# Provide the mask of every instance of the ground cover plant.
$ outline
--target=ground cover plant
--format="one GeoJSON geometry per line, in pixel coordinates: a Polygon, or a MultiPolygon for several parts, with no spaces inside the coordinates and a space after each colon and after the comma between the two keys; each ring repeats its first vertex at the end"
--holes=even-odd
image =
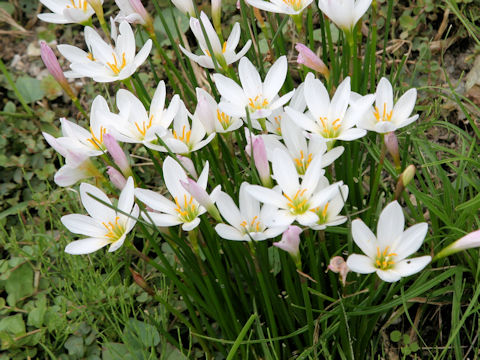
{"type": "Polygon", "coordinates": [[[127,0],[53,1],[0,3],[10,40],[2,53],[2,160],[1,211],[2,236],[0,341],[3,358],[121,359],[128,358],[308,359],[329,358],[477,358],[479,354],[479,163],[479,5],[469,1],[421,2],[365,1],[249,1],[200,3],[127,0]],[[24,58],[11,49],[23,46],[30,39],[24,58]]]}

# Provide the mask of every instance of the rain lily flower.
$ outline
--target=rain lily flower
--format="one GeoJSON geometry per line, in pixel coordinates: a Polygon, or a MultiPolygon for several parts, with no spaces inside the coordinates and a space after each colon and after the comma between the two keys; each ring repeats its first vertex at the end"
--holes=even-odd
{"type": "Polygon", "coordinates": [[[200,15],[200,20],[193,17],[190,18],[190,27],[197,40],[203,55],[197,55],[192,53],[181,46],[180,48],[184,54],[201,66],[212,69],[215,67],[205,38],[202,29],[200,22],[201,21],[213,51],[213,55],[218,63],[223,68],[237,61],[243,57],[249,49],[251,44],[251,40],[248,40],[242,50],[237,54],[235,50],[239,42],[241,31],[239,23],[235,23],[228,39],[222,45],[216,32],[207,16],[203,11],[200,15]]]}
{"type": "Polygon", "coordinates": [[[324,172],[321,168],[321,157],[317,157],[310,165],[307,170],[301,184],[293,161],[287,153],[279,149],[275,149],[272,160],[273,176],[283,193],[282,195],[271,189],[256,185],[249,186],[248,190],[253,197],[264,203],[273,205],[280,209],[271,220],[271,225],[290,225],[294,220],[305,226],[310,226],[319,220],[315,210],[321,204],[331,199],[338,192],[338,188],[342,183],[336,183],[317,191],[317,188],[324,172]]]}
{"type": "Polygon", "coordinates": [[[178,95],[174,95],[167,109],[165,108],[166,92],[165,82],[161,80],[153,96],[149,111],[147,112],[144,106],[138,98],[130,92],[124,89],[120,89],[116,95],[116,102],[119,110],[118,119],[111,128],[112,133],[118,141],[129,143],[141,143],[153,149],[159,150],[159,146],[155,144],[158,140],[157,136],[163,136],[172,122],[174,117],[177,113],[180,105],[180,99],[178,95]]]}
{"type": "Polygon", "coordinates": [[[350,86],[350,78],[348,77],[339,85],[331,101],[328,93],[325,87],[320,80],[314,78],[313,74],[309,73],[306,78],[305,83],[305,99],[311,116],[302,113],[290,107],[286,107],[285,111],[296,124],[313,135],[322,138],[331,143],[330,148],[335,140],[351,141],[362,137],[367,133],[364,129],[353,128],[362,118],[367,112],[374,100],[374,95],[367,95],[354,102],[349,106],[351,93],[350,86]]]}
{"type": "Polygon", "coordinates": [[[59,45],[58,48],[61,54],[71,62],[70,67],[73,72],[65,73],[66,77],[74,78],[83,77],[90,77],[97,82],[111,82],[119,80],[123,80],[131,76],[146,59],[150,52],[153,40],[149,39],[135,56],[135,38],[132,29],[127,21],[122,21],[119,27],[119,35],[114,36],[115,48],[105,42],[93,28],[89,27],[85,27],[85,40],[89,51],[88,53],[71,45],[59,45]]]}
{"type": "Polygon", "coordinates": [[[322,60],[309,48],[303,44],[297,43],[294,48],[298,51],[297,63],[302,64],[311,69],[320,73],[328,79],[329,77],[329,70],[322,60]]]}
{"type": "MultiPolygon", "coordinates": [[[[207,138],[204,139],[206,132],[199,118],[189,114],[182,100],[180,102],[179,109],[173,121],[173,129],[166,134],[162,139],[173,153],[180,154],[187,154],[198,150],[207,145],[214,137],[215,133],[210,134],[207,138]],[[192,117],[192,121],[190,125],[188,118],[192,117]]],[[[159,146],[158,151],[167,151],[159,146]]]]}
{"type": "Polygon", "coordinates": [[[457,240],[443,249],[435,256],[434,260],[435,260],[451,255],[460,251],[466,250],[468,249],[480,247],[480,229],[470,233],[457,240]]]}
{"type": "Polygon", "coordinates": [[[173,5],[179,10],[183,13],[188,15],[191,17],[196,17],[195,10],[193,2],[193,0],[172,0],[173,5]]]}
{"type": "Polygon", "coordinates": [[[134,202],[134,187],[133,180],[130,176],[125,186],[121,192],[117,205],[118,212],[112,208],[100,202],[91,196],[92,195],[101,200],[107,204],[112,205],[111,201],[104,192],[92,185],[85,183],[80,184],[80,195],[82,203],[89,215],[72,214],[61,217],[61,221],[68,230],[74,233],[89,236],[86,238],[72,242],[66,246],[65,252],[76,255],[81,254],[89,254],[107,245],[110,245],[108,252],[112,252],[120,248],[123,244],[127,235],[133,228],[139,213],[139,208],[134,202]]]}
{"type": "Polygon", "coordinates": [[[224,192],[220,192],[216,204],[221,214],[228,224],[217,224],[215,228],[218,235],[223,238],[228,240],[245,241],[260,241],[275,237],[282,233],[286,228],[286,226],[268,227],[266,224],[276,209],[274,205],[266,204],[261,207],[259,201],[252,197],[247,190],[249,184],[245,182],[240,185],[239,200],[239,207],[237,207],[231,197],[224,192]]]}
{"type": "MultiPolygon", "coordinates": [[[[324,201],[316,208],[314,210],[318,217],[318,221],[314,224],[309,227],[315,230],[323,230],[329,226],[336,226],[342,224],[348,220],[346,216],[339,215],[345,204],[346,198],[347,200],[349,190],[347,185],[342,185],[339,192],[329,201],[324,201]]],[[[328,186],[328,182],[324,185],[328,186]]]]}
{"type": "MultiPolygon", "coordinates": [[[[39,0],[43,5],[53,12],[51,13],[43,13],[37,15],[40,20],[47,22],[61,24],[76,23],[83,24],[87,23],[95,12],[88,2],[87,0],[39,0]]],[[[103,3],[103,0],[100,1],[103,3]]]]}
{"type": "MultiPolygon", "coordinates": [[[[167,157],[163,164],[163,175],[166,186],[174,201],[172,201],[161,195],[153,191],[139,188],[135,189],[135,196],[152,210],[146,213],[142,213],[142,217],[148,222],[153,221],[153,224],[160,227],[167,227],[182,224],[182,229],[186,231],[190,231],[197,227],[200,222],[199,216],[208,211],[182,186],[181,181],[186,182],[188,178],[185,172],[179,164],[172,157],[167,157]]],[[[206,189],[208,178],[208,173],[209,167],[207,162],[197,182],[202,189],[206,189]]],[[[211,192],[210,197],[214,204],[221,186],[218,186],[211,192]]]]}
{"type": "Polygon", "coordinates": [[[57,140],[66,147],[84,153],[88,156],[97,156],[103,154],[106,149],[104,142],[104,136],[107,132],[109,127],[111,118],[108,115],[110,111],[106,100],[99,94],[92,103],[90,115],[90,126],[89,131],[78,125],[64,118],[60,119],[62,129],[63,137],[58,138],[57,140]]]}
{"type": "Polygon", "coordinates": [[[240,60],[239,67],[239,76],[242,86],[241,88],[235,81],[220,74],[214,74],[213,76],[218,90],[223,97],[219,105],[220,109],[230,116],[239,117],[246,117],[245,108],[248,108],[251,119],[255,119],[264,118],[268,116],[275,110],[281,107],[290,100],[294,92],[292,91],[278,98],[278,93],[283,85],[287,72],[287,61],[286,56],[281,56],[272,66],[269,70],[263,83],[258,72],[255,67],[248,58],[244,57],[240,60]]]}
{"type": "Polygon", "coordinates": [[[283,233],[281,241],[273,243],[273,245],[287,252],[291,255],[295,262],[298,269],[301,269],[301,259],[299,249],[300,239],[300,235],[303,230],[299,227],[294,225],[290,225],[287,230],[283,233]]]}
{"type": "Polygon", "coordinates": [[[42,133],[49,145],[65,158],[65,164],[58,170],[54,176],[54,181],[58,186],[65,187],[70,186],[83,179],[93,177],[101,178],[102,176],[91,160],[90,157],[83,152],[65,145],[69,142],[60,142],[61,138],[57,139],[47,133],[42,133]]]}
{"type": "Polygon", "coordinates": [[[319,0],[318,6],[323,13],[335,23],[338,27],[347,32],[351,32],[356,24],[368,9],[372,1],[373,0],[319,0]]]}
{"type": "Polygon", "coordinates": [[[347,264],[351,271],[363,274],[367,274],[376,272],[381,279],[387,282],[394,282],[399,280],[403,277],[409,276],[422,270],[431,260],[431,256],[423,256],[415,258],[407,258],[418,250],[421,246],[427,233],[428,227],[427,223],[420,223],[413,226],[404,231],[405,221],[403,211],[396,200],[387,205],[380,215],[377,228],[377,236],[359,219],[352,221],[352,232],[353,240],[365,255],[353,254],[348,257],[347,264]]]}
{"type": "Polygon", "coordinates": [[[197,98],[197,106],[193,116],[199,119],[207,133],[210,134],[214,132],[219,133],[224,133],[236,130],[242,126],[243,122],[241,119],[230,116],[220,110],[214,98],[207,92],[200,88],[196,88],[197,98]]]}
{"type": "Polygon", "coordinates": [[[148,14],[140,0],[115,0],[115,2],[121,11],[118,14],[115,19],[116,22],[126,21],[130,23],[137,24],[146,25],[152,22],[150,15],[148,14]]]}
{"type": "Polygon", "coordinates": [[[305,8],[309,6],[314,0],[272,0],[268,1],[258,0],[245,0],[248,4],[256,8],[270,12],[286,14],[291,16],[301,14],[305,8]]]}
{"type": "Polygon", "coordinates": [[[415,88],[408,90],[394,105],[393,100],[393,91],[392,86],[388,79],[382,78],[378,84],[375,96],[375,107],[359,122],[358,126],[364,129],[381,133],[386,133],[391,132],[408,125],[418,119],[419,115],[410,116],[414,108],[417,96],[417,92],[415,88]]]}

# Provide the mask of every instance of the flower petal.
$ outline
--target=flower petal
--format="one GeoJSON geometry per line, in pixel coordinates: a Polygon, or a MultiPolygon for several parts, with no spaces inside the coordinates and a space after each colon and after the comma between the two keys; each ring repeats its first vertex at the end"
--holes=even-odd
{"type": "Polygon", "coordinates": [[[215,230],[220,237],[224,239],[230,240],[243,241],[244,239],[244,235],[236,228],[235,227],[224,224],[218,224],[215,226],[215,230]]]}
{"type": "Polygon", "coordinates": [[[419,257],[408,259],[403,260],[395,264],[394,270],[403,277],[409,276],[421,271],[429,264],[431,260],[431,256],[422,256],[419,257]]]}
{"type": "Polygon", "coordinates": [[[88,254],[93,252],[105,246],[111,242],[107,239],[93,238],[85,238],[85,239],[74,241],[68,244],[65,249],[65,252],[73,255],[88,254]]]}
{"type": "Polygon", "coordinates": [[[404,228],[405,221],[403,212],[401,207],[397,201],[393,201],[384,208],[381,213],[378,221],[377,228],[377,239],[380,247],[383,249],[387,246],[391,246],[402,236],[404,228]]]}
{"type": "Polygon", "coordinates": [[[420,223],[410,227],[405,231],[402,234],[397,240],[397,242],[392,247],[392,251],[397,254],[396,259],[398,261],[403,259],[409,256],[414,253],[420,248],[423,243],[428,230],[428,223],[420,223]]]}
{"type": "Polygon", "coordinates": [[[372,259],[364,255],[355,254],[351,254],[347,259],[346,263],[349,269],[354,272],[362,274],[367,274],[372,273],[376,271],[376,269],[373,265],[372,259]]]}
{"type": "Polygon", "coordinates": [[[377,240],[375,236],[371,230],[367,227],[363,221],[359,219],[355,219],[352,223],[352,236],[354,241],[359,248],[370,258],[375,258],[377,251],[377,240]]]}

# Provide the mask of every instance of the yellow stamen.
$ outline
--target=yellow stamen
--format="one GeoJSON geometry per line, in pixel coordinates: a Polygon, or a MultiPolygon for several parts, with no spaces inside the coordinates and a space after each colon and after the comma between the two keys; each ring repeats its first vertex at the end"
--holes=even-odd
{"type": "Polygon", "coordinates": [[[92,144],[95,148],[100,150],[102,149],[103,141],[103,135],[105,135],[107,129],[102,126],[100,126],[100,130],[99,134],[100,138],[97,138],[93,131],[92,127],[90,127],[90,132],[92,136],[90,139],[87,139],[88,142],[92,144]]]}
{"type": "Polygon", "coordinates": [[[384,121],[391,121],[393,113],[393,109],[389,112],[387,112],[387,105],[385,102],[383,105],[383,111],[380,115],[380,112],[377,106],[375,106],[375,108],[374,115],[377,122],[384,121]]]}
{"type": "Polygon", "coordinates": [[[107,64],[112,71],[113,71],[115,75],[118,75],[121,71],[126,65],[125,51],[122,54],[122,62],[120,66],[120,68],[117,59],[117,57],[115,53],[112,53],[113,58],[114,60],[113,64],[108,62],[107,63],[107,64]]]}
{"type": "Polygon", "coordinates": [[[395,261],[391,258],[397,256],[397,253],[389,252],[389,246],[386,246],[383,252],[382,253],[379,247],[377,247],[377,254],[375,262],[376,267],[381,270],[387,270],[391,268],[395,263],[395,261]]]}

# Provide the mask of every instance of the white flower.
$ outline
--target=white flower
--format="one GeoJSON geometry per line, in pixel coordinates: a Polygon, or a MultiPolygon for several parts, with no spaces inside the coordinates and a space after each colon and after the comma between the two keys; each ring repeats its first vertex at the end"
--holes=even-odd
{"type": "Polygon", "coordinates": [[[116,95],[116,102],[119,110],[118,121],[112,122],[111,131],[117,140],[121,142],[134,143],[141,143],[147,146],[158,150],[157,139],[157,135],[161,137],[166,134],[166,129],[169,127],[178,111],[181,102],[178,95],[173,96],[169,106],[165,109],[166,90],[164,81],[161,81],[158,86],[153,96],[149,111],[147,112],[144,106],[138,98],[130,92],[124,89],[120,89],[116,95]]]}
{"type": "Polygon", "coordinates": [[[359,122],[358,126],[364,129],[381,133],[385,133],[392,132],[398,129],[406,126],[418,119],[418,115],[410,116],[415,105],[417,93],[415,87],[409,90],[393,105],[393,91],[392,86],[388,79],[382,78],[377,85],[375,107],[368,112],[364,118],[359,122]]]}
{"type": "Polygon", "coordinates": [[[190,27],[197,40],[203,55],[197,55],[190,52],[180,45],[181,51],[192,60],[196,62],[203,67],[213,69],[214,65],[206,40],[204,36],[200,22],[201,21],[218,64],[222,67],[227,66],[237,61],[244,56],[251,46],[251,40],[248,40],[242,50],[238,54],[234,52],[240,40],[241,31],[239,23],[235,23],[228,39],[222,45],[216,32],[207,16],[204,12],[201,12],[199,20],[194,17],[190,17],[190,27]]]}
{"type": "MultiPolygon", "coordinates": [[[[207,138],[204,139],[206,132],[199,118],[190,115],[187,110],[182,100],[180,102],[179,109],[173,121],[173,129],[161,138],[172,152],[178,154],[187,154],[196,151],[205,146],[214,138],[215,133],[210,134],[207,138]],[[191,126],[188,118],[192,118],[191,126]]],[[[162,151],[167,151],[163,147],[158,146],[157,150],[162,151]]]]}
{"type": "Polygon", "coordinates": [[[310,165],[307,170],[301,184],[294,164],[289,155],[284,150],[276,149],[273,154],[272,165],[274,178],[284,194],[282,195],[271,189],[256,185],[249,186],[248,190],[253,197],[262,202],[273,205],[280,208],[272,218],[270,225],[289,225],[295,220],[301,224],[306,226],[310,226],[319,220],[315,210],[321,204],[335,196],[338,191],[338,187],[343,184],[341,182],[333,184],[319,191],[317,189],[320,181],[324,172],[321,168],[321,157],[317,157],[310,165]]]}
{"type": "MultiPolygon", "coordinates": [[[[348,195],[349,190],[347,185],[340,186],[340,190],[331,200],[320,203],[318,207],[314,210],[318,217],[318,221],[314,225],[310,225],[311,228],[315,230],[322,230],[329,226],[336,226],[342,224],[347,221],[347,217],[339,214],[343,208],[348,195]]],[[[328,180],[326,184],[328,187],[328,180]]]]}
{"type": "Polygon", "coordinates": [[[137,55],[135,55],[136,50],[135,39],[132,29],[127,21],[120,22],[119,30],[120,34],[114,38],[115,42],[115,48],[105,42],[93,28],[89,27],[85,27],[85,41],[89,50],[89,53],[70,45],[58,45],[58,49],[61,54],[71,62],[70,67],[72,71],[65,73],[65,76],[70,78],[85,77],[90,77],[97,82],[111,82],[119,80],[123,80],[131,76],[146,59],[150,52],[152,45],[151,38],[147,41],[137,55]]]}
{"type": "Polygon", "coordinates": [[[118,14],[115,18],[115,21],[120,22],[125,20],[130,23],[135,23],[143,25],[146,25],[151,19],[142,4],[140,0],[115,0],[115,2],[121,11],[118,14]],[[136,5],[136,9],[132,5],[132,1],[136,5]]]}
{"type": "Polygon", "coordinates": [[[193,0],[172,0],[173,5],[184,14],[187,14],[192,17],[196,17],[195,12],[194,3],[193,5],[193,0]]]}
{"type": "Polygon", "coordinates": [[[268,227],[266,224],[277,209],[274,205],[266,204],[261,207],[259,201],[250,195],[247,190],[249,184],[245,182],[240,185],[239,200],[239,209],[235,204],[231,197],[227,194],[223,192],[219,193],[216,203],[221,215],[231,225],[223,224],[217,224],[215,228],[218,235],[224,239],[242,241],[260,241],[275,237],[282,233],[288,226],[268,227]]]}
{"type": "Polygon", "coordinates": [[[351,31],[356,24],[368,9],[372,1],[373,0],[319,0],[318,6],[323,13],[329,18],[340,28],[345,31],[351,31]]]}
{"type": "MultiPolygon", "coordinates": [[[[88,22],[91,17],[95,12],[88,2],[87,0],[39,0],[43,5],[53,12],[51,13],[43,13],[38,15],[39,19],[46,22],[61,24],[76,23],[83,23],[88,22]]],[[[103,0],[100,1],[103,5],[103,0]]]]}
{"type": "Polygon", "coordinates": [[[242,86],[241,88],[235,81],[220,74],[214,74],[213,76],[218,90],[223,97],[219,105],[220,109],[230,116],[239,117],[246,117],[245,109],[247,106],[251,119],[264,118],[268,116],[275,110],[284,105],[293,95],[293,90],[278,99],[278,94],[285,80],[288,66],[286,56],[282,56],[275,62],[269,70],[263,83],[258,72],[255,67],[248,58],[244,57],[240,60],[239,67],[239,76],[242,86]]]}
{"type": "Polygon", "coordinates": [[[235,118],[226,114],[220,110],[216,101],[211,95],[201,88],[196,88],[197,98],[197,106],[193,117],[199,119],[207,133],[210,134],[214,132],[219,133],[224,133],[236,130],[243,125],[243,121],[239,118],[235,118]]]}
{"type": "Polygon", "coordinates": [[[353,128],[369,109],[374,100],[374,95],[367,95],[354,102],[349,106],[349,102],[351,101],[350,78],[348,77],[339,85],[331,101],[328,93],[325,87],[320,80],[314,78],[314,74],[310,73],[306,76],[305,85],[305,98],[309,111],[309,116],[298,111],[290,107],[286,107],[285,111],[296,124],[310,133],[315,136],[319,136],[328,141],[342,140],[349,141],[363,137],[366,133],[364,129],[353,128]]]}
{"type": "MultiPolygon", "coordinates": [[[[160,227],[168,227],[183,224],[182,229],[186,231],[190,231],[197,227],[200,222],[199,216],[208,211],[196,201],[194,197],[189,194],[186,189],[182,186],[181,181],[187,181],[187,175],[179,164],[172,157],[167,157],[163,164],[163,175],[166,187],[174,200],[173,202],[162,195],[150,190],[135,188],[135,196],[153,210],[141,215],[148,222],[153,221],[153,224],[160,227]]],[[[200,187],[206,189],[208,178],[208,171],[209,167],[207,162],[197,182],[200,187]]],[[[214,204],[217,195],[220,190],[220,186],[217,186],[209,196],[214,204]]]]}
{"type": "Polygon", "coordinates": [[[400,280],[400,278],[412,275],[422,270],[431,260],[431,256],[425,256],[407,259],[407,257],[411,255],[421,247],[428,229],[428,225],[424,223],[417,224],[404,231],[404,227],[405,221],[403,212],[398,202],[394,201],[384,208],[380,216],[377,227],[377,236],[359,219],[352,221],[352,232],[353,240],[365,255],[352,254],[348,257],[347,262],[348,267],[353,271],[358,273],[365,274],[376,272],[381,279],[387,282],[394,282],[400,280]]]}
{"type": "Polygon", "coordinates": [[[112,208],[94,199],[91,195],[101,200],[107,204],[112,205],[111,201],[101,190],[94,186],[86,183],[80,184],[80,196],[83,205],[90,216],[78,214],[72,214],[61,217],[61,221],[68,230],[76,234],[81,234],[89,237],[72,242],[66,246],[65,251],[70,254],[88,254],[110,244],[108,252],[113,252],[122,246],[128,233],[132,230],[136,222],[139,212],[138,206],[134,204],[134,187],[133,180],[130,176],[125,186],[121,192],[117,205],[118,212],[112,208]]]}
{"type": "Polygon", "coordinates": [[[314,0],[272,0],[268,1],[258,0],[246,0],[247,3],[252,6],[265,11],[290,15],[297,15],[303,12],[303,10],[311,4],[314,0]]]}

